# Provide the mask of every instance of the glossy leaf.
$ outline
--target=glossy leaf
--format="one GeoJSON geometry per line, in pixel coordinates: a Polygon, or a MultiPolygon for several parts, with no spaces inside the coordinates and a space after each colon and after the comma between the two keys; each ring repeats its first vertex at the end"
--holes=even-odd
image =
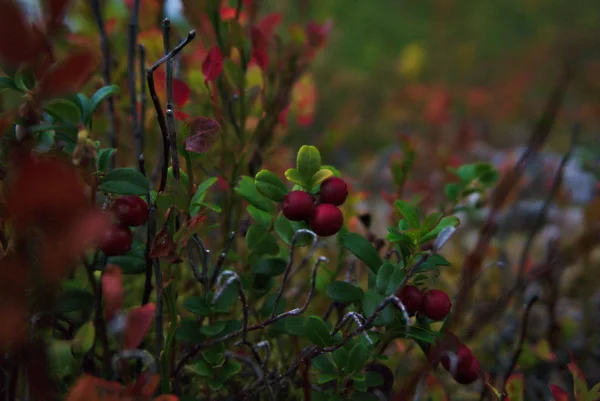
{"type": "Polygon", "coordinates": [[[110,165],[110,162],[112,158],[117,151],[117,149],[111,148],[103,148],[105,149],[101,149],[98,153],[97,160],[97,167],[98,171],[104,172],[108,172],[107,171],[110,165]]]}
{"type": "Polygon", "coordinates": [[[334,301],[344,303],[349,303],[361,300],[363,295],[362,289],[348,282],[342,281],[335,281],[330,283],[327,289],[327,293],[328,297],[334,301]]]}
{"type": "Polygon", "coordinates": [[[106,99],[119,93],[121,91],[117,85],[108,85],[110,86],[105,86],[99,89],[94,93],[89,101],[89,115],[91,116],[106,99]]]}
{"type": "Polygon", "coordinates": [[[255,181],[256,187],[259,192],[264,196],[276,202],[282,202],[284,197],[288,191],[284,183],[273,173],[267,170],[261,170],[256,174],[255,181]]]}
{"type": "Polygon", "coordinates": [[[308,187],[306,180],[300,172],[300,171],[294,168],[293,168],[286,170],[285,175],[286,179],[287,179],[293,183],[298,185],[302,187],[308,187]]]}
{"type": "Polygon", "coordinates": [[[342,236],[341,237],[341,241],[344,246],[357,257],[366,264],[373,273],[377,273],[382,263],[381,257],[380,257],[378,252],[370,242],[359,234],[349,232],[342,236]]]}
{"type": "Polygon", "coordinates": [[[285,270],[287,265],[287,260],[280,258],[262,258],[257,263],[252,266],[252,273],[258,275],[262,275],[271,277],[276,276],[283,274],[285,270]]]}
{"type": "MultiPolygon", "coordinates": [[[[294,222],[289,220],[281,214],[277,216],[275,221],[274,226],[276,232],[282,241],[289,246],[291,246],[293,237],[299,229],[307,229],[308,225],[304,222],[294,222]]],[[[300,234],[296,240],[295,247],[305,246],[312,243],[312,236],[305,234],[300,234]]]]}
{"type": "Polygon", "coordinates": [[[64,99],[56,99],[44,105],[44,110],[54,117],[65,122],[73,125],[77,125],[80,121],[82,116],[82,111],[79,106],[79,105],[71,101],[64,99]]]}
{"type": "Polygon", "coordinates": [[[314,344],[320,346],[324,347],[328,346],[332,344],[332,339],[329,330],[327,326],[323,320],[316,316],[311,316],[307,318],[304,324],[304,334],[306,338],[314,344]]]}
{"type": "Polygon", "coordinates": [[[361,371],[369,358],[369,354],[366,346],[361,343],[357,343],[351,350],[348,357],[348,363],[343,370],[350,375],[352,375],[361,371]]]}
{"type": "Polygon", "coordinates": [[[396,200],[394,203],[394,207],[399,210],[402,215],[406,220],[411,228],[420,228],[420,220],[417,211],[416,207],[408,202],[401,200],[396,200]]]}
{"type": "Polygon", "coordinates": [[[240,180],[238,184],[235,188],[235,192],[251,204],[256,207],[267,212],[272,213],[274,210],[274,206],[271,200],[268,199],[258,192],[255,182],[253,179],[247,176],[243,176],[240,180]]]}
{"type": "Polygon", "coordinates": [[[150,186],[148,179],[141,173],[137,170],[132,168],[118,168],[109,172],[102,180],[102,181],[98,187],[98,189],[104,192],[121,195],[129,195],[142,196],[147,194],[150,186]]]}
{"type": "Polygon", "coordinates": [[[321,167],[321,158],[320,153],[317,148],[313,146],[303,145],[298,152],[297,157],[296,164],[296,168],[309,188],[313,176],[318,172],[321,167]]]}
{"type": "Polygon", "coordinates": [[[386,291],[389,285],[390,279],[395,270],[395,266],[391,263],[385,262],[380,268],[377,274],[376,279],[376,288],[377,292],[383,295],[387,295],[386,291]]]}

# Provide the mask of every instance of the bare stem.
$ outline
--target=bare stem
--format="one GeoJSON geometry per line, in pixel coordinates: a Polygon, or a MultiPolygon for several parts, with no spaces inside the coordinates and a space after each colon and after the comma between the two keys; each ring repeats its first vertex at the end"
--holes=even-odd
{"type": "Polygon", "coordinates": [[[138,114],[137,102],[136,73],[135,63],[138,27],[140,0],[135,0],[133,6],[133,11],[129,23],[128,50],[127,49],[128,72],[128,79],[130,99],[130,114],[134,138],[136,145],[138,157],[143,153],[142,141],[140,130],[140,122],[138,114]]]}
{"type": "MultiPolygon", "coordinates": [[[[177,145],[177,139],[174,112],[173,89],[173,78],[174,56],[166,61],[166,114],[167,126],[170,144],[170,148],[173,171],[173,175],[178,181],[180,178],[180,166],[177,145]]],[[[162,26],[164,49],[165,55],[167,55],[171,49],[170,41],[171,31],[171,26],[169,18],[164,18],[162,26]]]]}

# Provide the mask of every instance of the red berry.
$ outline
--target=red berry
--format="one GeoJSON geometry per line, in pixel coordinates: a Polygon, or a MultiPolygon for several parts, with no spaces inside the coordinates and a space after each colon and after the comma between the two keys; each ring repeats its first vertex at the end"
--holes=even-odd
{"type": "Polygon", "coordinates": [[[298,190],[297,191],[293,191],[284,196],[283,200],[282,211],[284,216],[291,221],[299,221],[308,220],[314,212],[314,201],[310,194],[304,191],[298,190]]]}
{"type": "Polygon", "coordinates": [[[433,320],[437,321],[442,320],[447,316],[451,309],[452,304],[447,294],[439,290],[432,289],[425,292],[423,296],[423,302],[421,311],[424,315],[433,320]]]}
{"type": "Polygon", "coordinates": [[[455,373],[454,378],[458,383],[467,385],[472,383],[476,381],[479,377],[480,368],[480,364],[478,360],[473,356],[471,359],[471,364],[467,367],[463,367],[457,370],[456,375],[455,373]]]}
{"type": "Polygon", "coordinates": [[[137,196],[121,196],[112,202],[111,209],[121,224],[128,226],[139,226],[145,224],[149,217],[148,204],[141,198],[137,196]]]}
{"type": "Polygon", "coordinates": [[[113,225],[104,232],[102,238],[99,243],[99,249],[107,256],[116,256],[126,254],[131,248],[133,237],[131,231],[127,226],[121,225],[113,225]]]}
{"type": "Polygon", "coordinates": [[[423,295],[421,291],[416,287],[411,285],[405,285],[399,293],[398,297],[402,303],[405,307],[409,316],[413,316],[421,309],[423,301],[423,295]]]}
{"type": "Polygon", "coordinates": [[[331,204],[320,204],[315,209],[310,222],[311,229],[319,236],[326,237],[336,234],[341,228],[343,224],[343,216],[341,211],[335,206],[331,204]]]}
{"type": "MultiPolygon", "coordinates": [[[[467,346],[463,344],[459,344],[457,348],[453,350],[456,358],[456,364],[454,368],[457,372],[467,369],[471,366],[473,356],[471,350],[467,346]]],[[[441,358],[441,362],[444,367],[447,371],[451,371],[452,367],[452,363],[453,359],[446,352],[441,358]]],[[[452,349],[447,351],[452,352],[452,349]]]]}
{"type": "Polygon", "coordinates": [[[338,177],[330,177],[322,182],[320,188],[320,198],[322,203],[332,204],[338,206],[342,205],[345,201],[348,195],[348,190],[347,185],[344,180],[338,177]]]}

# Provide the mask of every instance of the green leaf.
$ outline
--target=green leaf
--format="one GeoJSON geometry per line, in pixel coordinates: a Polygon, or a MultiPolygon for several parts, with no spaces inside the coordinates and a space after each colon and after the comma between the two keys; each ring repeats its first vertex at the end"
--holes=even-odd
{"type": "Polygon", "coordinates": [[[240,88],[245,88],[245,75],[241,68],[238,64],[229,59],[224,60],[223,68],[226,76],[229,81],[234,84],[235,87],[240,88]]]}
{"type": "Polygon", "coordinates": [[[197,320],[193,319],[182,319],[180,324],[176,332],[176,340],[184,344],[197,344],[205,340],[206,337],[200,331],[202,327],[201,323],[197,320]]]}
{"type": "Polygon", "coordinates": [[[28,67],[21,67],[16,73],[14,77],[14,84],[18,89],[22,91],[33,90],[36,84],[33,69],[28,67]]]}
{"type": "Polygon", "coordinates": [[[132,168],[118,168],[109,172],[103,179],[101,183],[97,188],[104,192],[121,195],[132,195],[139,196],[146,195],[150,187],[149,181],[144,175],[137,170],[132,168]]]}
{"type": "Polygon", "coordinates": [[[328,170],[332,172],[333,176],[342,178],[341,177],[341,172],[336,168],[332,166],[328,165],[322,165],[321,168],[321,170],[328,170]]]}
{"type": "Polygon", "coordinates": [[[226,322],[224,321],[217,321],[213,323],[208,325],[206,325],[201,327],[200,330],[201,333],[209,337],[213,337],[219,334],[224,330],[226,326],[226,322]]]}
{"type": "Polygon", "coordinates": [[[378,252],[370,242],[359,234],[349,232],[341,237],[342,244],[352,253],[367,265],[372,272],[377,273],[382,263],[381,259],[378,252]]]}
{"type": "Polygon", "coordinates": [[[15,85],[15,83],[11,78],[7,77],[0,77],[0,91],[2,91],[8,89],[17,91],[21,90],[15,85]]]}
{"type": "MultiPolygon", "coordinates": [[[[370,318],[375,312],[379,307],[384,300],[384,297],[371,288],[365,292],[362,302],[362,307],[365,318],[370,318]]],[[[374,321],[374,325],[378,325],[388,324],[393,321],[394,313],[391,303],[390,305],[389,303],[377,317],[374,321]]]]}
{"type": "Polygon", "coordinates": [[[361,391],[354,391],[350,399],[352,401],[379,401],[378,397],[370,393],[361,391]]]}
{"type": "Polygon", "coordinates": [[[315,146],[303,145],[299,150],[297,156],[296,167],[304,181],[309,190],[311,186],[311,179],[319,170],[321,166],[321,158],[319,150],[315,146]]]}
{"type": "Polygon", "coordinates": [[[420,222],[417,211],[416,207],[408,202],[401,200],[397,200],[393,203],[397,210],[399,210],[406,221],[407,221],[411,228],[420,228],[420,222]]]}
{"type": "Polygon", "coordinates": [[[352,375],[361,371],[369,358],[369,354],[367,348],[361,343],[357,343],[350,351],[348,359],[348,363],[344,369],[347,374],[352,375]]]}
{"type": "Polygon", "coordinates": [[[109,168],[110,162],[114,154],[116,153],[117,149],[111,148],[104,148],[106,149],[102,149],[98,152],[97,161],[97,167],[98,171],[105,172],[107,172],[108,168],[109,168]]]}
{"type": "Polygon", "coordinates": [[[428,344],[432,344],[436,341],[437,337],[434,332],[429,331],[420,327],[412,325],[407,337],[424,342],[428,344]]]}
{"type": "Polygon", "coordinates": [[[259,209],[251,205],[247,206],[247,210],[250,215],[256,222],[258,224],[263,227],[268,229],[270,227],[272,219],[272,215],[269,213],[259,209]]]}
{"type": "Polygon", "coordinates": [[[203,297],[199,296],[189,296],[184,300],[183,304],[183,308],[192,313],[201,316],[209,316],[211,311],[211,306],[210,302],[203,297]]]}
{"type": "Polygon", "coordinates": [[[47,348],[48,364],[48,370],[52,378],[61,379],[71,374],[73,370],[75,359],[71,350],[71,342],[67,340],[52,340],[47,348]]]}
{"type": "Polygon", "coordinates": [[[190,205],[189,210],[191,216],[193,217],[197,215],[200,210],[200,206],[204,206],[203,202],[206,196],[208,189],[214,185],[219,179],[215,177],[211,177],[202,182],[198,187],[195,192],[190,201],[190,205]]]}
{"type": "Polygon", "coordinates": [[[76,125],[80,122],[82,115],[82,111],[79,106],[79,105],[71,101],[64,99],[55,99],[48,103],[44,106],[44,110],[53,117],[59,120],[72,125],[76,125]]]}
{"type": "Polygon", "coordinates": [[[269,254],[274,255],[278,253],[279,249],[275,240],[274,236],[270,233],[263,227],[258,225],[252,225],[249,229],[246,235],[246,242],[249,249],[258,254],[269,254]]]}
{"type": "Polygon", "coordinates": [[[406,274],[405,270],[400,268],[396,266],[387,284],[387,288],[383,294],[384,296],[388,296],[393,295],[400,284],[404,278],[406,274]]]}
{"type": "Polygon", "coordinates": [[[36,152],[40,153],[44,153],[48,152],[54,148],[55,142],[55,135],[53,131],[45,131],[47,132],[42,132],[37,135],[37,142],[35,148],[36,152]]]}
{"type": "Polygon", "coordinates": [[[223,342],[215,344],[210,348],[203,351],[201,354],[204,359],[208,364],[210,366],[214,368],[220,367],[224,364],[225,360],[225,347],[223,342]]]}
{"type": "Polygon", "coordinates": [[[91,310],[95,302],[95,297],[90,291],[76,288],[69,288],[60,295],[54,305],[54,311],[58,313],[66,313],[84,310],[91,310]]]}
{"type": "Polygon", "coordinates": [[[262,258],[257,263],[252,266],[252,273],[258,275],[262,275],[271,277],[276,276],[283,274],[285,270],[287,265],[287,261],[281,258],[262,258]]]}
{"type": "Polygon", "coordinates": [[[380,386],[385,383],[384,382],[382,375],[377,372],[373,371],[367,371],[365,375],[365,381],[368,388],[371,388],[380,386]]]}
{"type": "Polygon", "coordinates": [[[110,86],[105,86],[97,90],[91,98],[89,102],[89,111],[88,117],[93,115],[100,105],[106,99],[111,96],[119,93],[121,91],[117,85],[108,85],[110,86]]]}
{"type": "Polygon", "coordinates": [[[134,253],[129,253],[125,255],[112,256],[107,259],[108,264],[113,264],[119,266],[124,274],[138,274],[146,272],[146,261],[143,255],[138,255],[134,253]]]}
{"type": "Polygon", "coordinates": [[[437,236],[444,228],[449,227],[456,227],[460,224],[460,220],[454,216],[447,216],[442,218],[435,228],[430,231],[420,239],[420,243],[424,243],[437,237],[437,236]]]}
{"type": "Polygon", "coordinates": [[[212,307],[212,311],[219,313],[228,313],[233,305],[239,298],[239,285],[237,282],[233,282],[227,287],[222,291],[220,297],[217,299],[212,307]]]}
{"type": "Polygon", "coordinates": [[[213,373],[213,369],[212,368],[208,363],[203,360],[200,360],[193,365],[193,369],[199,376],[204,377],[211,377],[213,373]]]}
{"type": "Polygon", "coordinates": [[[251,177],[243,176],[239,182],[238,186],[235,187],[235,191],[243,198],[251,204],[256,207],[267,212],[272,213],[274,212],[274,205],[272,201],[268,199],[258,192],[254,181],[251,177]]]}
{"type": "Polygon", "coordinates": [[[342,371],[347,364],[348,363],[349,351],[342,347],[336,350],[331,354],[333,358],[335,364],[338,369],[338,370],[342,371]]]}
{"type": "Polygon", "coordinates": [[[306,180],[300,172],[300,171],[294,168],[289,168],[291,169],[286,170],[285,175],[286,179],[297,185],[298,185],[303,188],[308,187],[308,182],[307,184],[306,180]]]}
{"type": "Polygon", "coordinates": [[[434,212],[430,214],[424,219],[421,229],[421,234],[426,234],[431,230],[435,228],[439,223],[442,217],[442,213],[438,212],[434,212]]]}
{"type": "Polygon", "coordinates": [[[313,187],[318,185],[328,178],[333,176],[333,172],[330,170],[326,169],[322,169],[318,171],[312,176],[312,177],[310,181],[310,187],[313,187]]]}
{"type": "Polygon", "coordinates": [[[256,188],[261,194],[270,199],[276,202],[282,202],[284,197],[288,192],[286,187],[284,183],[273,173],[267,170],[261,170],[256,174],[255,181],[256,188]]]}
{"type": "Polygon", "coordinates": [[[284,319],[285,325],[285,329],[288,334],[299,337],[305,337],[305,331],[304,331],[306,320],[304,317],[298,316],[292,316],[284,319]]]}
{"type": "Polygon", "coordinates": [[[344,303],[349,303],[361,300],[363,295],[362,289],[348,282],[342,281],[333,281],[327,288],[327,296],[334,301],[344,303]]]}
{"type": "Polygon", "coordinates": [[[376,291],[382,295],[386,295],[386,291],[389,285],[391,275],[394,273],[395,267],[391,262],[385,262],[380,268],[377,274],[376,281],[376,291]]]}
{"type": "Polygon", "coordinates": [[[444,190],[446,196],[451,202],[456,203],[458,202],[460,196],[463,189],[461,185],[457,183],[450,183],[445,185],[444,190]]]}
{"type": "Polygon", "coordinates": [[[338,376],[338,374],[336,373],[324,373],[320,375],[319,375],[317,379],[317,384],[322,384],[327,383],[331,381],[336,379],[338,376]]]}
{"type": "MultiPolygon", "coordinates": [[[[276,232],[280,238],[286,245],[291,246],[293,237],[296,232],[300,229],[305,229],[309,226],[304,222],[297,222],[291,221],[286,218],[281,214],[277,216],[275,221],[274,226],[276,232]]],[[[308,234],[302,234],[297,237],[295,246],[298,247],[305,246],[311,244],[313,237],[308,234]]]]}
{"type": "Polygon", "coordinates": [[[237,374],[241,371],[242,367],[237,361],[229,359],[220,370],[219,373],[223,380],[226,380],[231,377],[237,374]]]}
{"type": "Polygon", "coordinates": [[[77,332],[71,343],[71,350],[74,355],[82,355],[90,351],[94,343],[95,335],[95,328],[94,323],[90,321],[80,327],[77,332]]]}
{"type": "Polygon", "coordinates": [[[328,328],[326,324],[323,320],[316,316],[311,316],[305,321],[304,328],[304,334],[306,338],[314,344],[319,346],[324,347],[328,346],[332,344],[332,339],[328,328]]]}
{"type": "Polygon", "coordinates": [[[334,373],[335,371],[335,367],[329,358],[330,357],[326,354],[322,354],[312,359],[312,366],[322,373],[334,373]]]}

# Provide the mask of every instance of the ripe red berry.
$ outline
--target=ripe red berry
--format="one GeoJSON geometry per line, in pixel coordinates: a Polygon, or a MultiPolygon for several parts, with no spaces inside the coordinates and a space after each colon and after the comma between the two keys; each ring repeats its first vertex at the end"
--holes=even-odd
{"type": "Polygon", "coordinates": [[[423,295],[421,291],[416,287],[411,285],[405,285],[401,290],[397,296],[405,307],[409,316],[413,316],[421,309],[423,301],[423,295]]]}
{"type": "Polygon", "coordinates": [[[292,221],[300,221],[307,220],[312,216],[314,209],[314,201],[310,194],[304,191],[298,190],[297,191],[293,191],[284,196],[283,200],[282,209],[283,215],[288,219],[292,221]]]}
{"type": "Polygon", "coordinates": [[[332,204],[338,206],[342,205],[345,201],[348,195],[348,190],[347,185],[344,180],[338,177],[330,177],[321,183],[320,190],[320,198],[322,203],[332,204]]]}
{"type": "Polygon", "coordinates": [[[116,256],[126,254],[131,248],[133,237],[131,231],[127,226],[121,225],[113,225],[104,232],[102,238],[99,243],[99,249],[107,256],[116,256]]]}
{"type": "MultiPolygon", "coordinates": [[[[456,358],[454,370],[457,372],[464,370],[471,366],[473,356],[471,350],[467,346],[463,344],[459,344],[457,348],[454,351],[454,352],[456,358]]],[[[443,366],[447,371],[451,371],[453,367],[452,364],[453,359],[447,354],[446,354],[441,357],[441,362],[443,366]]]]}
{"type": "Polygon", "coordinates": [[[442,291],[434,289],[426,291],[423,295],[423,302],[421,311],[424,315],[433,320],[437,321],[442,320],[447,316],[451,309],[452,304],[447,294],[442,291]]]}
{"type": "Polygon", "coordinates": [[[318,235],[324,237],[331,236],[337,233],[341,228],[343,224],[343,216],[341,211],[335,206],[331,204],[320,204],[315,209],[310,222],[311,229],[318,235]]]}
{"type": "Polygon", "coordinates": [[[480,368],[480,364],[478,360],[474,356],[471,358],[471,362],[470,366],[466,367],[459,368],[454,376],[454,378],[458,383],[467,385],[472,383],[476,381],[479,377],[480,368]]]}
{"type": "Polygon", "coordinates": [[[112,202],[111,209],[121,224],[128,226],[139,226],[145,224],[149,217],[148,204],[141,198],[137,196],[121,196],[112,202]]]}

